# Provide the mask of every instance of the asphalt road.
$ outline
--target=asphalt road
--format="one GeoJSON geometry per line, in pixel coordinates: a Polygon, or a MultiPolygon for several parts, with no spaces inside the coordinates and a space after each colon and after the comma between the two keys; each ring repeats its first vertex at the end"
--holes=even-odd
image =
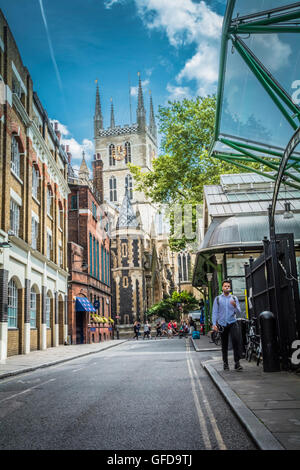
{"type": "Polygon", "coordinates": [[[203,369],[200,364],[200,354],[190,349],[189,340],[175,338],[169,339],[129,341],[109,350],[12,378],[0,380],[0,450],[35,449],[46,450],[50,449],[147,450],[255,449],[255,446],[203,369]]]}

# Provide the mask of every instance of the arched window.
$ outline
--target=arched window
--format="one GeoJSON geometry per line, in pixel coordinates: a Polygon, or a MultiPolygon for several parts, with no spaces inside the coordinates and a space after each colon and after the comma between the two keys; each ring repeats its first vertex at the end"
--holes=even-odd
{"type": "Polygon", "coordinates": [[[46,299],[46,324],[47,328],[51,328],[50,320],[51,308],[51,298],[49,294],[47,294],[46,299]]]}
{"type": "Polygon", "coordinates": [[[17,140],[15,136],[13,134],[12,138],[11,147],[11,169],[19,178],[20,176],[20,156],[19,145],[17,140]]]}
{"type": "Polygon", "coordinates": [[[125,162],[126,164],[131,162],[131,146],[130,142],[126,142],[125,145],[126,154],[125,157],[125,162]]]}
{"type": "Polygon", "coordinates": [[[14,280],[11,280],[8,285],[8,328],[17,328],[17,323],[18,303],[18,291],[17,286],[14,280]]]}
{"type": "Polygon", "coordinates": [[[133,198],[133,194],[132,185],[133,187],[132,181],[132,177],[131,175],[127,175],[125,178],[125,187],[127,187],[129,196],[130,200],[131,199],[133,198]]]}
{"type": "Polygon", "coordinates": [[[33,164],[32,171],[32,196],[36,198],[38,201],[39,193],[39,172],[38,168],[34,165],[33,164]]]}
{"type": "Polygon", "coordinates": [[[116,161],[114,157],[115,155],[115,148],[114,144],[110,144],[109,147],[109,162],[110,166],[114,166],[116,163],[116,161]]]}
{"type": "Polygon", "coordinates": [[[112,176],[109,181],[110,197],[110,201],[112,202],[116,202],[117,200],[117,182],[115,177],[113,176],[112,176]]]}
{"type": "Polygon", "coordinates": [[[31,288],[30,307],[30,324],[31,328],[36,328],[36,320],[37,312],[36,314],[37,307],[37,303],[36,298],[37,300],[37,295],[34,289],[35,288],[31,288]]]}
{"type": "Polygon", "coordinates": [[[59,212],[58,223],[58,227],[61,229],[63,229],[63,225],[64,215],[63,206],[61,202],[62,201],[59,201],[58,206],[59,212]]]}

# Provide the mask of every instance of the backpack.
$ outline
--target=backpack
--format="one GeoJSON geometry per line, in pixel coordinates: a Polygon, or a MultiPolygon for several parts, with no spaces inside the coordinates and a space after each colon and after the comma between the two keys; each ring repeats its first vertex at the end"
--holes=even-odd
{"type": "Polygon", "coordinates": [[[192,337],[194,339],[200,339],[200,332],[195,330],[194,332],[193,330],[192,337]]]}

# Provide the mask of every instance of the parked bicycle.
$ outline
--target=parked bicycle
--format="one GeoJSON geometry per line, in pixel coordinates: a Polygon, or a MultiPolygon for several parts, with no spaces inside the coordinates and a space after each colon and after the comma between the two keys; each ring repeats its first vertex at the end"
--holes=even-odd
{"type": "Polygon", "coordinates": [[[259,334],[257,334],[256,325],[256,321],[257,321],[256,317],[252,317],[252,318],[249,322],[249,327],[247,334],[247,339],[245,359],[249,361],[250,363],[254,354],[256,358],[256,362],[257,366],[259,365],[261,360],[262,360],[262,349],[261,338],[259,334]]]}

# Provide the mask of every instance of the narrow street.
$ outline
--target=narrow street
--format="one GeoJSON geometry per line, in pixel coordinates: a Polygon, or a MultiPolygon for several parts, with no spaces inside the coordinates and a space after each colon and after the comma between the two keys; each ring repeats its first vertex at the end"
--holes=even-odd
{"type": "Polygon", "coordinates": [[[209,359],[209,353],[197,353],[191,349],[189,340],[175,338],[171,339],[129,341],[112,349],[48,368],[2,380],[0,384],[0,412],[1,426],[0,449],[52,449],[147,450],[256,449],[254,445],[201,366],[200,359],[209,359]]]}

